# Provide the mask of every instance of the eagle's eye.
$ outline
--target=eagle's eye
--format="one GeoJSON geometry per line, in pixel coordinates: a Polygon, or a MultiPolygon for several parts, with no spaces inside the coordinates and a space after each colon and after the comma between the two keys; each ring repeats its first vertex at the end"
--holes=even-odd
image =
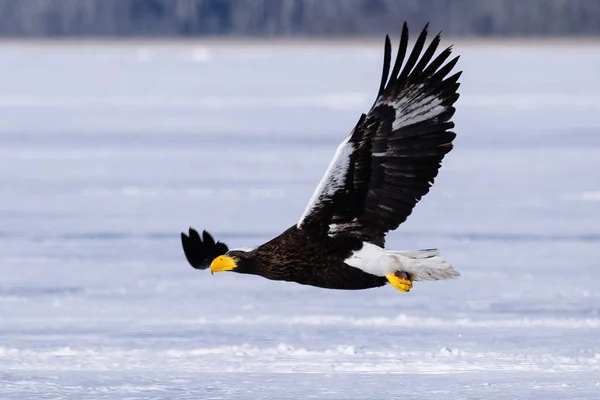
{"type": "Polygon", "coordinates": [[[232,258],[237,264],[240,260],[241,259],[237,256],[232,256],[232,258]]]}

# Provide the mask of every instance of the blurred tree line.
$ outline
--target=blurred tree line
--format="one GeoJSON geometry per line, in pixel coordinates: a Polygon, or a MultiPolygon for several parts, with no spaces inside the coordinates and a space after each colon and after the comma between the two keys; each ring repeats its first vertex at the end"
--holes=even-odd
{"type": "Polygon", "coordinates": [[[444,30],[445,34],[454,36],[481,35],[495,36],[560,35],[598,35],[600,31],[600,0],[0,0],[0,36],[185,36],[212,35],[292,36],[363,35],[398,32],[401,24],[406,19],[415,31],[428,21],[432,21],[432,31],[444,30]]]}

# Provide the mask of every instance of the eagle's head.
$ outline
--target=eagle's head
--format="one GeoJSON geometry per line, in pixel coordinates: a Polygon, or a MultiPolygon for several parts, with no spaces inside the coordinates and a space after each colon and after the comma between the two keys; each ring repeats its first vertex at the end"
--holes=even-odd
{"type": "Polygon", "coordinates": [[[211,262],[210,267],[211,273],[226,271],[231,271],[241,273],[251,273],[253,268],[254,260],[248,251],[240,250],[231,250],[222,255],[218,256],[211,262]]]}

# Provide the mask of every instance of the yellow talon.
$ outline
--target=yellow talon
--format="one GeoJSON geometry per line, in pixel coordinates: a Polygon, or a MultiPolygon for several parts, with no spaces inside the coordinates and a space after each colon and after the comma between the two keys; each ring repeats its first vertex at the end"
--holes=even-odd
{"type": "Polygon", "coordinates": [[[408,279],[404,279],[399,277],[394,274],[390,274],[386,276],[386,277],[391,285],[395,288],[403,292],[409,292],[413,285],[412,280],[408,279]]]}

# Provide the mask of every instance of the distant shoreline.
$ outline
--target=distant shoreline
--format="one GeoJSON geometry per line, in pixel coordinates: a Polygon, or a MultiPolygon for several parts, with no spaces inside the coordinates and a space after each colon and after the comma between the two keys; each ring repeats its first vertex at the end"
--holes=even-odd
{"type": "MultiPolygon", "coordinates": [[[[299,47],[312,46],[381,46],[385,35],[363,37],[258,37],[230,37],[156,38],[24,38],[0,37],[0,46],[10,45],[29,46],[114,46],[120,47],[141,46],[210,46],[229,47],[250,46],[260,47],[267,46],[295,46],[299,47]]],[[[600,37],[462,37],[442,36],[442,44],[452,44],[463,47],[494,46],[504,46],[508,45],[521,47],[532,46],[600,46],[600,37]]],[[[394,36],[390,34],[392,41],[394,36]]]]}

